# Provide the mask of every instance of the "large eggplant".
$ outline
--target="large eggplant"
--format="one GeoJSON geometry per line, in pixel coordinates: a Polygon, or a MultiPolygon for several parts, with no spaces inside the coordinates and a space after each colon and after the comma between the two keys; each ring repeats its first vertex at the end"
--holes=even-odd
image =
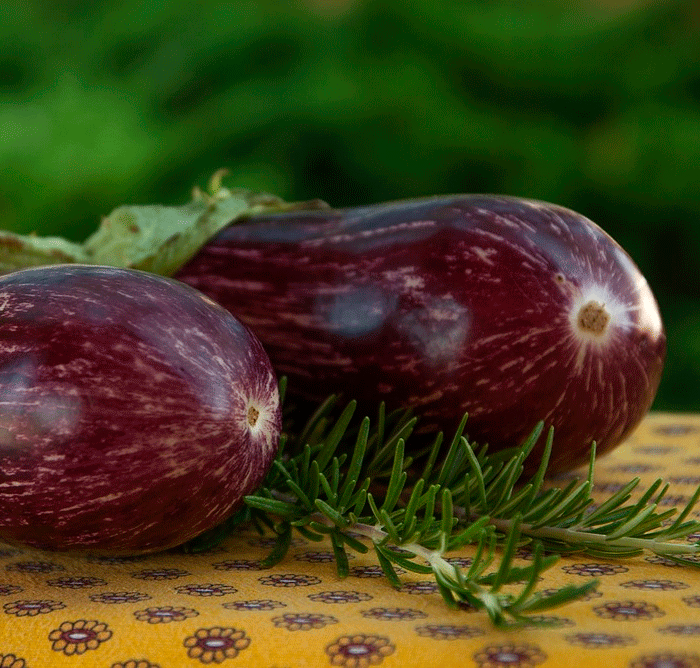
{"type": "Polygon", "coordinates": [[[281,419],[277,381],[265,351],[254,335],[229,313],[186,285],[144,272],[97,266],[66,265],[20,271],[0,277],[0,539],[45,549],[136,554],[166,549],[187,541],[224,520],[262,480],[277,450],[281,419]]]}
{"type": "MultiPolygon", "coordinates": [[[[316,401],[335,391],[359,400],[361,409],[373,415],[382,399],[389,409],[412,405],[421,417],[420,430],[454,430],[464,412],[468,412],[468,437],[496,448],[518,445],[541,419],[556,429],[550,471],[570,469],[586,459],[594,440],[599,454],[607,452],[627,437],[651,406],[661,378],[667,340],[659,310],[649,285],[627,253],[597,225],[571,210],[541,202],[501,196],[459,195],[404,201],[343,210],[325,209],[261,214],[234,223],[213,237],[174,277],[204,292],[247,324],[262,341],[277,373],[289,376],[289,394],[316,401]]],[[[533,467],[543,446],[543,437],[530,462],[533,467]]]]}

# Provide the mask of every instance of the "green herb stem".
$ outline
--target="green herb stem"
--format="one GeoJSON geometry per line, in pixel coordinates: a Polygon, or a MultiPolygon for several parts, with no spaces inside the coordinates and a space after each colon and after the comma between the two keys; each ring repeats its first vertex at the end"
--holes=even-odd
{"type": "MultiPolygon", "coordinates": [[[[659,555],[698,554],[700,550],[700,544],[686,544],[663,542],[648,538],[642,538],[625,536],[612,539],[607,535],[578,529],[564,528],[549,526],[539,527],[526,523],[521,523],[519,527],[522,534],[535,538],[560,542],[573,546],[578,546],[584,549],[586,545],[627,548],[652,552],[659,555]]],[[[513,520],[494,518],[490,518],[489,523],[502,533],[508,533],[512,528],[513,520]]],[[[455,514],[460,515],[460,508],[454,508],[455,514]]],[[[478,516],[472,515],[470,519],[477,520],[478,516]]]]}
{"type": "Polygon", "coordinates": [[[433,575],[442,598],[453,608],[466,605],[485,611],[496,626],[533,622],[528,616],[583,597],[596,585],[594,581],[563,587],[547,597],[536,591],[542,573],[555,563],[559,555],[579,552],[599,558],[624,558],[650,552],[683,565],[699,567],[700,544],[674,542],[700,532],[700,522],[686,519],[700,496],[700,486],[683,509],[657,509],[669,486],[659,479],[634,502],[629,502],[641,479],[636,478],[593,508],[595,445],[591,448],[588,475],[583,481],[573,480],[561,489],[543,485],[554,435],[551,427],[537,473],[529,480],[523,478],[524,462],[545,426],[540,421],[522,447],[491,453],[462,436],[466,415],[451,441],[437,434],[430,448],[416,451],[411,434],[416,421],[409,411],[386,414],[381,404],[376,422],[355,416],[356,403],[352,400],[341,410],[332,396],[317,408],[303,427],[293,433],[286,433],[277,459],[259,490],[245,498],[248,518],[272,528],[278,536],[266,565],[280,562],[289,548],[292,529],[311,540],[330,539],[339,576],[348,575],[348,549],[367,554],[371,541],[378,563],[391,585],[400,588],[399,570],[433,575]],[[474,548],[470,566],[465,570],[450,562],[445,556],[468,545],[474,548]],[[519,546],[532,544],[534,556],[529,565],[515,565],[519,546]],[[504,585],[523,584],[519,595],[501,591],[504,585]],[[421,476],[412,463],[425,457],[421,476]]]}

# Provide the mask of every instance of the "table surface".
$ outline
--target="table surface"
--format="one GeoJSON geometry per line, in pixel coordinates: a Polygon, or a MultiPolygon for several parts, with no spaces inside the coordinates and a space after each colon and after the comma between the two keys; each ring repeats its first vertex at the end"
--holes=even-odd
{"type": "MultiPolygon", "coordinates": [[[[128,559],[61,556],[0,546],[0,668],[98,667],[159,668],[207,665],[272,667],[339,666],[357,668],[367,666],[517,668],[608,665],[635,668],[700,668],[700,570],[680,566],[651,554],[625,560],[606,560],[577,555],[564,557],[547,572],[539,586],[547,589],[597,578],[600,586],[586,598],[546,613],[550,627],[496,630],[483,612],[448,609],[430,577],[404,572],[402,589],[395,591],[381,574],[371,553],[350,558],[351,574],[343,580],[336,576],[330,545],[296,538],[287,557],[273,569],[261,570],[257,562],[268,553],[270,538],[243,532],[210,551],[194,555],[171,553],[128,559]]],[[[608,495],[638,474],[642,479],[639,493],[660,476],[672,485],[663,503],[670,507],[682,507],[700,483],[700,415],[652,413],[625,444],[597,462],[595,494],[608,495]]],[[[465,549],[450,556],[468,562],[473,550],[465,549]]]]}

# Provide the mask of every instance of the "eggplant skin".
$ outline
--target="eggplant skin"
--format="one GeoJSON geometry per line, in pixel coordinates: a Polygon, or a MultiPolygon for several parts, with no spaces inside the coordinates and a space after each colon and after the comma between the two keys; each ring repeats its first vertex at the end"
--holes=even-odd
{"type": "MultiPolygon", "coordinates": [[[[597,225],[576,212],[545,202],[493,195],[454,195],[386,203],[358,208],[292,212],[256,216],[228,226],[174,276],[212,297],[253,329],[266,348],[277,373],[289,376],[288,394],[316,401],[337,391],[356,400],[371,417],[383,399],[388,409],[415,406],[422,432],[453,432],[465,411],[469,414],[466,431],[470,439],[497,449],[520,445],[540,419],[556,430],[549,472],[568,470],[587,460],[593,440],[602,455],[624,440],[649,410],[659,385],[665,357],[666,335],[656,300],[642,274],[626,252],[597,225]]],[[[545,442],[543,435],[525,467],[537,466],[545,442]]]]}
{"type": "Polygon", "coordinates": [[[50,550],[136,555],[175,547],[222,522],[260,482],[276,453],[282,423],[277,381],[268,357],[258,339],[227,311],[187,285],[140,271],[81,265],[65,265],[19,271],[0,278],[0,538],[10,543],[50,550]]]}

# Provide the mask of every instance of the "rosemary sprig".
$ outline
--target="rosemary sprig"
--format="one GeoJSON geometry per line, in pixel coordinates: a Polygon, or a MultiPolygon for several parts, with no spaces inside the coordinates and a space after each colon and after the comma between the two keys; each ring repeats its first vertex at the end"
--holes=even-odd
{"type": "MultiPolygon", "coordinates": [[[[668,523],[675,510],[656,512],[668,486],[657,480],[636,503],[628,503],[640,480],[636,479],[595,508],[591,497],[596,449],[592,448],[587,478],[573,481],[562,489],[545,485],[545,475],[554,435],[549,429],[544,456],[534,476],[523,481],[523,464],[544,429],[540,422],[525,443],[509,451],[490,453],[464,438],[466,415],[449,443],[438,433],[427,448],[406,448],[417,420],[407,412],[397,411],[387,415],[382,404],[374,425],[368,417],[355,418],[356,402],[351,402],[338,414],[336,397],[331,397],[320,406],[301,429],[285,430],[277,458],[259,490],[245,498],[246,507],[232,522],[250,521],[274,530],[278,540],[263,565],[271,566],[285,558],[293,530],[314,541],[329,536],[340,576],[348,575],[348,549],[363,553],[372,549],[389,582],[396,587],[402,586],[395,567],[421,574],[432,574],[446,603],[453,607],[468,606],[484,610],[497,626],[526,622],[528,615],[575,600],[596,586],[595,581],[565,587],[546,597],[535,591],[539,576],[564,553],[582,552],[599,557],[626,557],[649,551],[697,567],[689,556],[700,552],[700,546],[670,542],[700,530],[700,522],[686,519],[700,495],[700,487],[675,521],[668,523]],[[448,562],[446,554],[469,544],[476,548],[470,568],[462,569],[448,562]],[[516,548],[531,543],[534,559],[524,567],[515,564],[516,548]],[[519,593],[505,592],[504,585],[519,584],[519,593]]],[[[194,550],[221,538],[221,530],[189,546],[194,550]]]]}

